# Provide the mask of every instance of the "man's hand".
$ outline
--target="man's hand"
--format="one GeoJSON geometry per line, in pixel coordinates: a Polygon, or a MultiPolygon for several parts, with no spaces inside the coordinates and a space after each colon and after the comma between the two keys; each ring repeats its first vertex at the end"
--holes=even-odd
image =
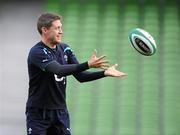
{"type": "Polygon", "coordinates": [[[119,65],[117,64],[114,65],[106,69],[104,73],[106,77],[107,76],[118,77],[122,77],[127,75],[127,74],[117,70],[116,67],[119,65]]]}
{"type": "Polygon", "coordinates": [[[109,67],[108,61],[103,58],[107,57],[104,55],[103,55],[99,57],[97,57],[97,53],[96,49],[95,49],[91,57],[88,61],[89,68],[98,68],[107,69],[105,68],[109,67]]]}

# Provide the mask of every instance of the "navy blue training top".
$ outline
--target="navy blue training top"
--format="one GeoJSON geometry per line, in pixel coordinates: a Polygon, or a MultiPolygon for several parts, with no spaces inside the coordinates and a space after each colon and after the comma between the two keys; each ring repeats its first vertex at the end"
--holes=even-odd
{"type": "Polygon", "coordinates": [[[72,74],[78,81],[83,82],[91,81],[105,77],[104,72],[104,71],[93,72],[83,71],[88,69],[89,68],[87,62],[85,63],[79,64],[79,63],[69,46],[63,43],[58,44],[55,49],[52,49],[48,47],[41,41],[31,48],[28,58],[28,63],[29,83],[29,87],[28,98],[26,106],[28,107],[32,107],[50,109],[62,109],[66,108],[66,76],[72,74]],[[46,67],[51,67],[55,62],[58,63],[58,67],[57,65],[53,68],[49,70],[50,69],[46,67]],[[56,71],[52,70],[53,69],[61,69],[56,71]],[[65,66],[67,65],[70,67],[62,67],[65,66]]]}

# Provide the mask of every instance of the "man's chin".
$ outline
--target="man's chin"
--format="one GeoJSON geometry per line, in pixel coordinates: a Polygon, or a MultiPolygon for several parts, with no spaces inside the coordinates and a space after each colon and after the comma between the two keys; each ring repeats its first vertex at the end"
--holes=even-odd
{"type": "Polygon", "coordinates": [[[60,43],[61,41],[62,40],[57,40],[57,43],[60,43]]]}
{"type": "Polygon", "coordinates": [[[58,44],[62,42],[60,41],[55,42],[58,44]]]}
{"type": "Polygon", "coordinates": [[[62,41],[60,40],[56,40],[58,41],[54,41],[53,44],[58,44],[62,41]]]}

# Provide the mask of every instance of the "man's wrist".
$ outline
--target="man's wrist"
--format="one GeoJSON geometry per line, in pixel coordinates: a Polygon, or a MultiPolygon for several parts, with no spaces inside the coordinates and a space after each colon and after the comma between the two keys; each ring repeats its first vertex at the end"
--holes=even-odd
{"type": "Polygon", "coordinates": [[[88,61],[83,63],[81,63],[85,66],[86,66],[87,69],[91,68],[89,65],[88,61]]]}
{"type": "Polygon", "coordinates": [[[108,76],[106,70],[104,70],[104,76],[108,76]]]}
{"type": "Polygon", "coordinates": [[[89,61],[86,62],[89,68],[91,68],[91,65],[89,61]]]}

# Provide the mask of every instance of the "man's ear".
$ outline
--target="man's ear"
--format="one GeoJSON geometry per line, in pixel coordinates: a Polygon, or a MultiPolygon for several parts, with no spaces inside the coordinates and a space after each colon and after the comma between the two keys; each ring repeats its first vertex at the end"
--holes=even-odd
{"type": "Polygon", "coordinates": [[[42,27],[42,29],[41,27],[42,33],[46,33],[48,29],[46,27],[42,27]]]}

